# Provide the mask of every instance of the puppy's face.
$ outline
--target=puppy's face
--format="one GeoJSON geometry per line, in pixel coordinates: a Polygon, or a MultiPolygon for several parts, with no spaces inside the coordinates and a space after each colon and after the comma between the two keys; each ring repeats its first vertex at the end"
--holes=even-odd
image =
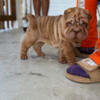
{"type": "Polygon", "coordinates": [[[90,22],[91,17],[90,13],[86,10],[81,8],[70,8],[67,10],[65,10],[64,15],[64,22],[65,32],[64,33],[65,37],[69,39],[74,42],[78,43],[85,39],[88,35],[89,22],[90,22]]]}

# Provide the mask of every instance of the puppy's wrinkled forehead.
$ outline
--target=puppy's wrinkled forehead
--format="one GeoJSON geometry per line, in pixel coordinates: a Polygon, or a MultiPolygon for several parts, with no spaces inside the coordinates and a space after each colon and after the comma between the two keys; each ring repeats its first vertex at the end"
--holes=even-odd
{"type": "Polygon", "coordinates": [[[91,18],[91,15],[89,11],[82,8],[78,8],[74,7],[76,8],[70,8],[66,10],[65,9],[64,16],[65,20],[70,20],[68,19],[72,20],[71,19],[77,20],[76,21],[81,19],[82,18],[86,18],[89,22],[91,18]]]}

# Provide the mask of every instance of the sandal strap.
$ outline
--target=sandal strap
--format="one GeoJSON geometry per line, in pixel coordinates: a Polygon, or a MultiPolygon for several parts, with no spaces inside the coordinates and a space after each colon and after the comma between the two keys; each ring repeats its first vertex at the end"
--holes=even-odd
{"type": "Polygon", "coordinates": [[[76,62],[79,66],[80,64],[80,68],[81,66],[84,70],[92,72],[91,71],[97,70],[96,69],[100,66],[94,62],[91,58],[87,58],[85,59],[84,59],[80,61],[76,62]]]}

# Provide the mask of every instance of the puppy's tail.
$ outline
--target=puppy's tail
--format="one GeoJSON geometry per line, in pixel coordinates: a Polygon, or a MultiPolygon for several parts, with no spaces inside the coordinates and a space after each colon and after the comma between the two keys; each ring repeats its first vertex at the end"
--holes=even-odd
{"type": "Polygon", "coordinates": [[[37,27],[36,18],[34,15],[30,14],[29,14],[25,17],[28,19],[29,23],[30,26],[34,29],[38,28],[37,27]]]}

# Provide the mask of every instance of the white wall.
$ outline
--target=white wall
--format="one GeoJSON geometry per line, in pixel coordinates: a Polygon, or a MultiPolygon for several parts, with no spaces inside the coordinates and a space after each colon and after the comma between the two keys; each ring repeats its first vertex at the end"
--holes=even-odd
{"type": "Polygon", "coordinates": [[[99,23],[98,23],[100,26],[100,4],[98,7],[98,12],[97,10],[98,14],[97,12],[97,18],[99,23]]]}
{"type": "Polygon", "coordinates": [[[56,15],[63,14],[64,10],[68,8],[76,6],[76,0],[50,0],[50,4],[49,13],[47,14],[52,15],[56,15]]]}

